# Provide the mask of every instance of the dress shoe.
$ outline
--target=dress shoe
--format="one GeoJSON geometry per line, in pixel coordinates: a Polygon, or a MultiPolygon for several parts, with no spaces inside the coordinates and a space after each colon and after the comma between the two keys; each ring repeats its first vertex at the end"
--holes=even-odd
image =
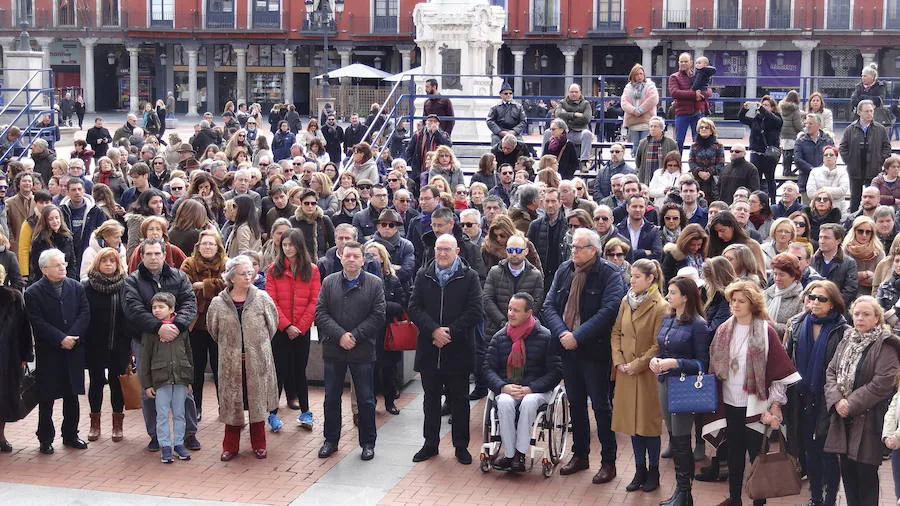
{"type": "Polygon", "coordinates": [[[87,443],[76,436],[74,439],[63,440],[63,444],[68,447],[75,449],[83,450],[88,448],[88,443],[87,443]]]}
{"type": "Polygon", "coordinates": [[[560,470],[560,475],[570,475],[580,471],[589,469],[590,466],[588,457],[583,459],[577,456],[573,456],[569,461],[569,462],[563,466],[560,470]]]}
{"type": "Polygon", "coordinates": [[[467,398],[471,401],[479,400],[487,396],[488,392],[487,388],[481,387],[483,388],[475,388],[467,398]]]}
{"type": "Polygon", "coordinates": [[[470,465],[472,462],[472,457],[469,451],[465,448],[455,448],[455,456],[459,463],[466,465],[470,465]]]}
{"type": "Polygon", "coordinates": [[[602,463],[599,470],[592,479],[592,483],[597,484],[603,484],[611,482],[615,478],[617,474],[615,465],[608,463],[602,463]]]}
{"type": "Polygon", "coordinates": [[[337,444],[330,442],[326,441],[319,450],[318,455],[319,458],[328,458],[336,452],[338,448],[337,444]]]}
{"type": "Polygon", "coordinates": [[[632,492],[637,490],[643,487],[646,481],[648,476],[648,472],[647,468],[642,466],[643,467],[636,467],[635,474],[630,483],[626,486],[625,490],[628,492],[632,492]]]}
{"type": "Polygon", "coordinates": [[[396,407],[393,403],[389,403],[391,404],[386,404],[385,408],[386,412],[391,414],[394,415],[399,415],[400,413],[400,409],[396,407]]]}
{"type": "Polygon", "coordinates": [[[511,457],[507,457],[502,453],[497,455],[493,461],[492,466],[495,470],[504,471],[510,471],[512,466],[513,458],[511,457]]]}
{"type": "Polygon", "coordinates": [[[412,460],[416,463],[424,461],[438,455],[438,451],[437,447],[423,446],[414,456],[412,460]]]}
{"type": "Polygon", "coordinates": [[[510,471],[517,473],[521,473],[526,471],[525,460],[525,455],[517,450],[512,460],[510,471]]]}
{"type": "Polygon", "coordinates": [[[47,455],[52,455],[55,451],[52,445],[52,443],[41,443],[40,446],[40,453],[47,455]]]}
{"type": "Polygon", "coordinates": [[[231,460],[235,457],[237,456],[237,452],[233,452],[229,451],[226,450],[221,453],[220,458],[221,461],[226,462],[231,460]]]}
{"type": "Polygon", "coordinates": [[[1,440],[3,441],[0,441],[0,453],[11,453],[13,449],[13,448],[9,442],[5,440],[1,440]]]}
{"type": "Polygon", "coordinates": [[[362,448],[360,458],[364,461],[368,461],[373,459],[375,455],[374,446],[367,445],[362,448]]]}

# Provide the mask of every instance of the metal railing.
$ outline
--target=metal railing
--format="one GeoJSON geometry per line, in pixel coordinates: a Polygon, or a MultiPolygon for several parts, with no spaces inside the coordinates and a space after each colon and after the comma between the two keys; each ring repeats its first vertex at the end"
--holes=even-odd
{"type": "Polygon", "coordinates": [[[377,15],[373,17],[373,32],[378,33],[397,33],[399,21],[397,15],[389,15],[383,16],[377,15]]]}
{"type": "Polygon", "coordinates": [[[206,29],[233,29],[235,25],[235,21],[234,12],[227,12],[207,10],[206,19],[206,29]]]}
{"type": "Polygon", "coordinates": [[[56,100],[56,90],[52,88],[34,88],[30,85],[36,78],[43,79],[46,74],[49,82],[53,82],[53,70],[45,70],[33,71],[25,69],[2,69],[4,73],[13,72],[33,72],[20,89],[8,88],[0,88],[0,94],[13,93],[0,111],[0,117],[14,113],[15,115],[0,132],[0,139],[6,139],[9,131],[13,127],[17,127],[22,132],[19,140],[8,147],[4,152],[0,153],[0,160],[6,160],[11,157],[22,158],[28,151],[33,143],[51,128],[40,128],[38,123],[42,117],[48,114],[54,114],[54,107],[56,100]]]}
{"type": "Polygon", "coordinates": [[[280,28],[281,24],[281,12],[272,12],[265,10],[253,10],[253,28],[280,28]]]}
{"type": "Polygon", "coordinates": [[[837,6],[830,5],[826,15],[827,15],[827,20],[825,28],[830,29],[846,30],[850,29],[851,11],[849,5],[837,6]]]}

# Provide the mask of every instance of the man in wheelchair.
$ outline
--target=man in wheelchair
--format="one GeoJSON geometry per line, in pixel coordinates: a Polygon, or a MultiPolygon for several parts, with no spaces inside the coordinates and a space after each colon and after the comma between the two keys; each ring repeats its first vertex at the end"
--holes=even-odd
{"type": "Polygon", "coordinates": [[[487,386],[494,393],[499,421],[502,449],[493,462],[493,467],[499,470],[518,472],[525,472],[525,452],[529,449],[532,427],[540,407],[550,401],[553,390],[561,380],[562,374],[561,357],[554,351],[550,331],[539,323],[533,315],[535,301],[527,292],[518,292],[510,299],[507,310],[508,324],[493,336],[485,356],[484,373],[487,386]]]}

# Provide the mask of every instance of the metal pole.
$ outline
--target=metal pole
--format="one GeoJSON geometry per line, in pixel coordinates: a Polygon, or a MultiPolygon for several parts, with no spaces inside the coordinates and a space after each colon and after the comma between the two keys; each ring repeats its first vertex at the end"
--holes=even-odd
{"type": "Polygon", "coordinates": [[[322,88],[322,98],[331,98],[329,78],[328,74],[329,70],[329,56],[328,35],[330,28],[331,17],[330,16],[323,21],[325,31],[324,36],[324,51],[323,56],[324,68],[324,72],[322,88]]]}
{"type": "Polygon", "coordinates": [[[415,88],[415,79],[413,75],[408,75],[409,80],[408,89],[408,119],[410,131],[413,134],[415,130],[414,120],[415,112],[414,97],[416,89],[415,88]]]}

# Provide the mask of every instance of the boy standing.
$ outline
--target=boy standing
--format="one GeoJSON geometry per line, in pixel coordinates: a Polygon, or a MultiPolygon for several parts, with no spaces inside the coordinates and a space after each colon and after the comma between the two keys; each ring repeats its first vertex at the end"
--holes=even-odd
{"type": "MultiPolygon", "coordinates": [[[[140,372],[142,385],[148,398],[155,398],[157,434],[161,450],[161,463],[173,463],[173,451],[180,460],[190,460],[190,455],[184,445],[185,425],[185,399],[192,383],[193,375],[192,355],[188,331],[181,331],[173,341],[162,341],[156,333],[145,333],[143,337],[143,351],[140,372]],[[169,431],[169,415],[170,411],[173,417],[174,433],[169,431]]],[[[176,300],[173,294],[166,292],[158,292],[151,299],[151,313],[163,324],[170,324],[174,321],[176,300]]]]}

